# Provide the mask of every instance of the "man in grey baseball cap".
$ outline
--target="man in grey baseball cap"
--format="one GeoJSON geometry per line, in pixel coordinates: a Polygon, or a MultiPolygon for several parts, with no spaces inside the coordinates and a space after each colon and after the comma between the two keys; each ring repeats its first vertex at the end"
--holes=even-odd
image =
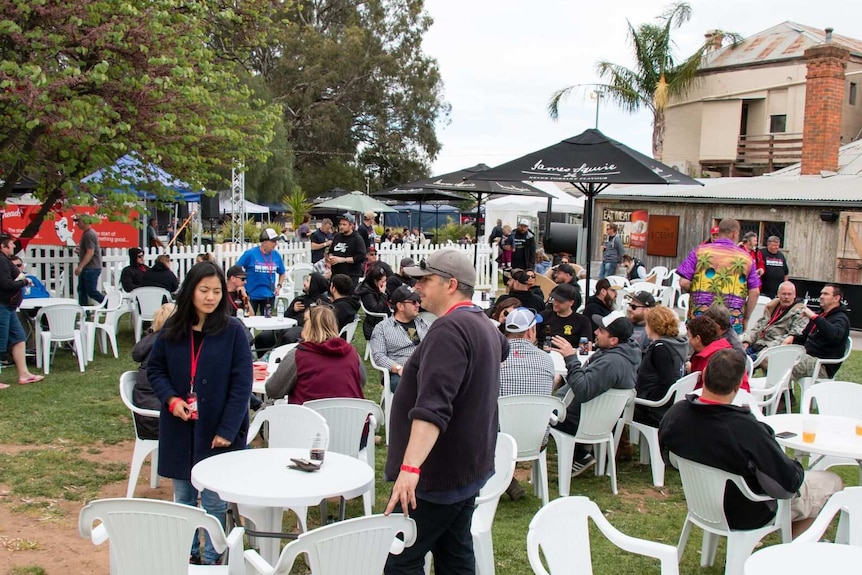
{"type": "Polygon", "coordinates": [[[385,469],[385,480],[395,482],[384,513],[401,512],[415,520],[417,531],[416,542],[398,555],[389,555],[384,573],[422,573],[426,553],[434,548],[435,563],[447,572],[473,572],[475,559],[470,530],[476,495],[494,471],[494,454],[497,430],[497,402],[500,386],[500,365],[508,355],[509,346],[502,334],[471,300],[476,280],[476,272],[467,253],[456,249],[444,249],[433,253],[416,266],[405,267],[404,273],[418,278],[415,289],[422,297],[423,307],[438,317],[401,370],[401,380],[394,398],[390,418],[390,442],[385,469]]]}
{"type": "Polygon", "coordinates": [[[406,285],[410,287],[414,286],[416,282],[415,278],[409,276],[405,273],[405,269],[411,267],[415,266],[414,258],[406,257],[401,259],[399,266],[398,273],[394,273],[388,277],[386,285],[386,292],[391,299],[393,293],[402,285],[406,285]]]}

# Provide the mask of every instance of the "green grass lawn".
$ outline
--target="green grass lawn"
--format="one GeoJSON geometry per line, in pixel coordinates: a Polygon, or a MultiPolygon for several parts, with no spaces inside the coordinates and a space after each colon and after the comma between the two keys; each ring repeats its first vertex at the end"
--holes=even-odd
{"type": "MultiPolygon", "coordinates": [[[[10,450],[0,457],[0,483],[9,485],[15,497],[5,499],[7,505],[17,505],[16,511],[26,512],[30,506],[45,511],[53,498],[83,502],[96,497],[101,487],[111,482],[126,482],[129,465],[97,461],[100,446],[134,439],[130,415],[117,395],[120,373],[137,368],[129,356],[133,342],[130,328],[126,324],[120,333],[120,359],[98,353],[82,375],[70,351],[58,351],[46,381],[34,385],[16,386],[14,368],[0,374],[0,380],[14,385],[0,394],[0,443],[27,446],[20,450],[10,450]]],[[[626,461],[618,466],[619,496],[611,495],[609,478],[589,475],[572,480],[571,495],[586,495],[596,502],[616,528],[630,535],[676,545],[686,511],[678,474],[669,468],[664,489],[653,488],[649,467],[626,461]]],[[[530,573],[526,552],[526,535],[529,523],[542,504],[528,488],[528,496],[513,504],[505,495],[498,508],[493,532],[497,571],[501,575],[530,573]]],[[[595,574],[659,573],[657,562],[623,553],[593,533],[592,554],[595,574]]],[[[723,542],[713,568],[699,569],[700,531],[695,529],[680,565],[683,573],[723,574],[723,542]]],[[[377,495],[375,511],[381,513],[387,500],[389,486],[381,480],[386,446],[380,446],[377,452],[377,495]]],[[[836,377],[852,381],[862,381],[862,352],[854,352],[836,377]]],[[[558,496],[555,445],[550,441],[548,463],[551,500],[558,496]]],[[[378,400],[382,389],[376,372],[367,365],[371,380],[365,391],[369,399],[378,400]]],[[[858,485],[859,472],[853,467],[836,468],[847,485],[858,485]]],[[[352,517],[361,514],[361,498],[349,503],[348,512],[352,517]]],[[[310,509],[309,518],[312,524],[319,522],[315,511],[310,509]]],[[[365,343],[359,335],[356,342],[361,355],[365,343]]],[[[778,541],[777,534],[765,539],[767,545],[778,541]]],[[[141,485],[138,494],[146,494],[147,488],[141,485]]],[[[294,572],[305,572],[298,565],[294,572]]]]}

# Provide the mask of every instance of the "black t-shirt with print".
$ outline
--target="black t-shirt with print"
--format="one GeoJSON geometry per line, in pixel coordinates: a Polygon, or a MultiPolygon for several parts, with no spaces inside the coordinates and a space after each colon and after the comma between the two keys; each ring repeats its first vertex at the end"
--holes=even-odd
{"type": "Polygon", "coordinates": [[[541,340],[547,335],[557,335],[561,336],[569,342],[573,347],[577,347],[581,337],[586,337],[588,341],[593,341],[593,335],[592,324],[589,318],[579,313],[573,313],[566,317],[561,317],[552,311],[546,310],[541,313],[543,320],[540,326],[539,335],[541,340]]]}

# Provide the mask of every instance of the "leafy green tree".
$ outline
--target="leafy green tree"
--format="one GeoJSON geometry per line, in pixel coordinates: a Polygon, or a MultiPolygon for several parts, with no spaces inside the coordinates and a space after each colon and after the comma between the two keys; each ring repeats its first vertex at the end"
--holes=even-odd
{"type": "MultiPolygon", "coordinates": [[[[16,181],[25,174],[39,182],[34,194],[44,203],[38,217],[24,230],[24,237],[33,237],[45,216],[58,205],[96,204],[100,212],[119,220],[128,220],[128,202],[138,201],[129,186],[116,177],[80,186],[81,178],[98,169],[110,166],[121,156],[134,151],[143,161],[156,163],[196,188],[221,186],[232,162],[248,163],[265,160],[281,108],[261,102],[241,80],[243,74],[234,61],[221,57],[210,44],[216,25],[238,29],[235,12],[215,0],[180,2],[173,0],[78,0],[71,2],[8,0],[0,4],[0,179],[0,202],[8,198],[16,181]]],[[[172,200],[172,193],[158,184],[134,186],[153,193],[162,201],[172,200]]],[[[261,0],[249,0],[245,7],[268,5],[261,0]]],[[[245,51],[233,50],[235,56],[245,51]]]]}
{"type": "MultiPolygon", "coordinates": [[[[599,75],[605,82],[591,86],[626,111],[632,113],[645,108],[653,113],[652,154],[657,161],[662,159],[665,128],[665,110],[670,100],[684,96],[697,81],[697,74],[705,54],[716,47],[712,38],[707,38],[703,45],[687,58],[680,62],[675,55],[671,32],[689,20],[691,15],[691,8],[688,3],[680,2],[672,5],[659,17],[656,23],[641,24],[635,28],[628,20],[629,36],[636,65],[632,68],[606,61],[598,62],[596,68],[599,75]]],[[[573,91],[586,86],[574,85],[555,92],[548,105],[549,115],[555,119],[559,116],[559,103],[573,91]]],[[[739,34],[715,31],[725,41],[736,44],[740,39],[739,34]]]]}
{"type": "Polygon", "coordinates": [[[283,119],[296,155],[296,166],[301,186],[310,195],[337,185],[350,189],[364,189],[366,164],[377,181],[388,183],[400,174],[424,173],[441,148],[435,132],[437,122],[447,118],[449,107],[442,101],[442,84],[436,61],[422,53],[421,40],[431,23],[421,0],[373,0],[357,3],[352,0],[310,1],[284,7],[274,19],[281,23],[266,47],[253,52],[251,67],[263,77],[274,100],[284,107],[283,119]],[[340,165],[335,174],[357,171],[360,185],[348,185],[333,181],[311,185],[306,172],[340,165]],[[357,160],[359,149],[372,156],[368,161],[357,160]]]}

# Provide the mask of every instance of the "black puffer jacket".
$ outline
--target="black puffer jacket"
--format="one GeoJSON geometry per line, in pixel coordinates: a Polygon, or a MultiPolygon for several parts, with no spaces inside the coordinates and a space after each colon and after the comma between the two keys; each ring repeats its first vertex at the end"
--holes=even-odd
{"type": "Polygon", "coordinates": [[[152,268],[144,272],[142,279],[142,286],[153,287],[161,287],[173,294],[179,289],[179,282],[177,277],[172,270],[163,264],[162,262],[156,261],[152,268]]]}
{"type": "MultiPolygon", "coordinates": [[[[356,288],[356,294],[367,311],[378,313],[384,313],[388,316],[391,312],[386,294],[379,291],[375,285],[369,285],[365,281],[356,288]]],[[[366,341],[369,341],[373,332],[374,327],[383,319],[378,317],[366,316],[363,322],[363,333],[366,341]]]]}
{"type": "Polygon", "coordinates": [[[328,293],[329,283],[323,275],[317,272],[313,272],[309,277],[309,289],[291,301],[284,313],[285,317],[296,320],[298,325],[302,326],[304,322],[304,311],[313,304],[317,304],[318,300],[328,301],[329,297],[328,293]],[[296,302],[302,303],[304,307],[298,311],[296,309],[296,302]]]}

